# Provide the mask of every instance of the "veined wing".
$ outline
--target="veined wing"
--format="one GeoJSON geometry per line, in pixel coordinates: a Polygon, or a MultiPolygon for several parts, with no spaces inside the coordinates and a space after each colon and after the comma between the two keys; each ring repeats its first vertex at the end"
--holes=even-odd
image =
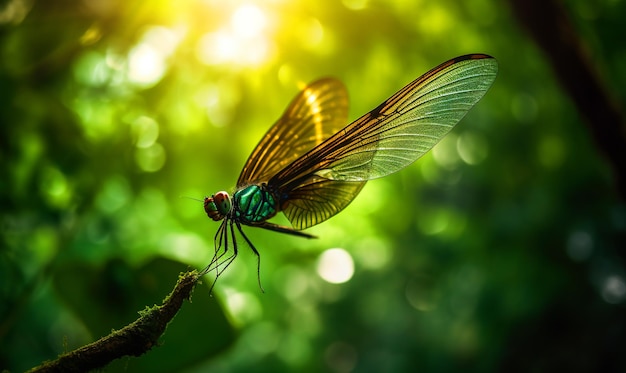
{"type": "Polygon", "coordinates": [[[367,181],[357,182],[339,181],[326,179],[315,175],[311,175],[294,189],[289,192],[287,199],[282,201],[281,208],[295,229],[304,229],[320,223],[328,219],[341,211],[350,204],[353,199],[357,196],[367,181]]]}
{"type": "Polygon", "coordinates": [[[310,150],[337,132],[347,124],[348,108],[348,95],[345,87],[340,81],[330,78],[325,78],[314,82],[305,87],[293,100],[280,118],[265,135],[249,157],[238,179],[237,186],[239,187],[254,183],[266,182],[279,171],[310,150]]]}
{"type": "Polygon", "coordinates": [[[274,176],[273,181],[287,190],[295,188],[299,182],[309,176],[312,169],[316,175],[332,180],[351,181],[364,181],[388,175],[406,167],[424,154],[443,138],[465,115],[486,92],[494,81],[497,73],[497,61],[492,57],[480,54],[474,54],[455,58],[438,66],[406,86],[376,108],[350,124],[327,140],[299,158],[291,165],[274,176]]]}
{"type": "MultiPolygon", "coordinates": [[[[350,124],[279,172],[270,180],[270,184],[278,186],[284,198],[281,207],[296,229],[302,229],[326,220],[332,215],[319,213],[328,201],[322,198],[318,204],[297,190],[303,187],[311,189],[312,185],[329,186],[319,180],[343,182],[362,182],[396,172],[412,163],[428,151],[448,133],[484,95],[495,79],[498,68],[496,60],[488,55],[475,54],[458,57],[443,63],[406,86],[376,108],[350,124]],[[306,197],[306,204],[299,200],[306,197]]],[[[343,207],[347,206],[360,190],[352,193],[340,201],[343,207]]],[[[329,196],[322,189],[317,192],[329,196]]]]}

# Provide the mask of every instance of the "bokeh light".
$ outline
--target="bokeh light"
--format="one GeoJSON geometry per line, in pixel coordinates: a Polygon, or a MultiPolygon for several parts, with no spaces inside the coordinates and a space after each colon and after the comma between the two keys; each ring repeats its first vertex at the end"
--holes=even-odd
{"type": "Polygon", "coordinates": [[[487,158],[489,151],[488,143],[484,136],[478,133],[469,131],[465,131],[457,138],[457,150],[460,157],[463,161],[469,165],[476,165],[481,163],[487,158]]]}
{"type": "Polygon", "coordinates": [[[271,56],[273,47],[267,34],[268,22],[266,14],[258,6],[251,4],[242,4],[235,9],[230,17],[230,22],[220,29],[206,34],[201,38],[197,48],[197,53],[200,60],[207,65],[224,65],[257,66],[266,62],[271,56]]]}
{"type": "Polygon", "coordinates": [[[336,284],[348,282],[354,274],[354,263],[350,254],[343,249],[337,248],[329,249],[323,252],[318,259],[317,268],[318,275],[327,282],[336,284]]]}

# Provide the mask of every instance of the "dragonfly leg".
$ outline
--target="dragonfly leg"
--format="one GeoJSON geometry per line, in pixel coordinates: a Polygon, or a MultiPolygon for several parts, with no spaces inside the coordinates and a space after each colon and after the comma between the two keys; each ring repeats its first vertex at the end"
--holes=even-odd
{"type": "MultiPolygon", "coordinates": [[[[216,276],[214,281],[209,290],[209,294],[211,294],[217,280],[221,274],[234,258],[234,256],[229,257],[224,260],[221,259],[228,253],[229,240],[228,237],[229,233],[227,228],[228,223],[225,219],[221,224],[214,238],[215,251],[213,257],[210,262],[209,265],[202,270],[199,275],[203,276],[209,272],[215,270],[216,276]],[[226,266],[220,270],[219,267],[225,264],[226,262],[226,266]]],[[[230,233],[232,236],[233,230],[231,221],[230,233]]]]}
{"type": "MultiPolygon", "coordinates": [[[[209,290],[209,294],[211,294],[214,286],[220,276],[234,260],[238,254],[238,250],[237,245],[234,228],[232,219],[227,222],[224,222],[219,228],[224,231],[223,236],[224,250],[222,251],[218,247],[209,266],[201,274],[205,274],[211,271],[215,270],[216,276],[214,281],[209,290]],[[229,242],[228,235],[231,237],[233,249],[233,253],[222,260],[221,259],[225,256],[228,251],[229,242]]],[[[220,237],[220,247],[222,243],[222,239],[220,237]]]]}
{"type": "Polygon", "coordinates": [[[217,265],[221,257],[224,255],[227,250],[228,244],[228,237],[224,242],[225,220],[219,227],[214,237],[214,244],[215,250],[214,255],[209,264],[200,272],[200,276],[202,276],[213,270],[217,268],[217,265]],[[222,245],[225,241],[225,247],[223,252],[221,253],[222,245]]]}
{"type": "Polygon", "coordinates": [[[260,254],[252,243],[249,239],[245,234],[239,222],[236,222],[237,227],[239,231],[251,249],[257,257],[257,274],[258,284],[260,289],[263,293],[265,292],[262,286],[260,278],[260,254]]]}

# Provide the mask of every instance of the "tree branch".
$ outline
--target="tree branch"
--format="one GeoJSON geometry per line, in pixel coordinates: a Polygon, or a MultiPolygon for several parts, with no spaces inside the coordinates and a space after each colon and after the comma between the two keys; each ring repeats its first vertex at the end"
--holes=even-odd
{"type": "Polygon", "coordinates": [[[616,187],[622,198],[626,200],[626,158],[623,153],[626,146],[626,120],[622,109],[599,77],[591,57],[559,0],[509,0],[513,13],[549,59],[554,73],[575,104],[580,114],[586,121],[597,146],[612,166],[615,173],[616,187]]]}
{"type": "Polygon", "coordinates": [[[139,356],[150,350],[154,346],[158,344],[158,339],[164,332],[168,324],[174,317],[182,306],[184,300],[191,300],[191,294],[199,278],[197,271],[192,271],[181,274],[175,288],[165,299],[162,305],[158,306],[148,307],[144,310],[139,312],[140,317],[132,323],[92,343],[60,356],[55,361],[48,361],[30,370],[29,373],[40,372],[83,372],[103,367],[115,359],[125,356],[139,356]]]}

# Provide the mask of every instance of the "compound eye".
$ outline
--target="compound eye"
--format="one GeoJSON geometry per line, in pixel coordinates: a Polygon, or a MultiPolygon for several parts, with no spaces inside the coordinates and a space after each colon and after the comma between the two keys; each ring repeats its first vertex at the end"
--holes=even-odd
{"type": "Polygon", "coordinates": [[[221,192],[216,193],[213,197],[214,202],[219,212],[225,215],[231,210],[231,202],[228,193],[223,191],[219,191],[221,192]]]}
{"type": "Polygon", "coordinates": [[[232,206],[228,193],[223,191],[221,191],[210,197],[205,197],[204,202],[204,207],[205,211],[210,218],[216,221],[222,220],[230,211],[232,206]]]}

